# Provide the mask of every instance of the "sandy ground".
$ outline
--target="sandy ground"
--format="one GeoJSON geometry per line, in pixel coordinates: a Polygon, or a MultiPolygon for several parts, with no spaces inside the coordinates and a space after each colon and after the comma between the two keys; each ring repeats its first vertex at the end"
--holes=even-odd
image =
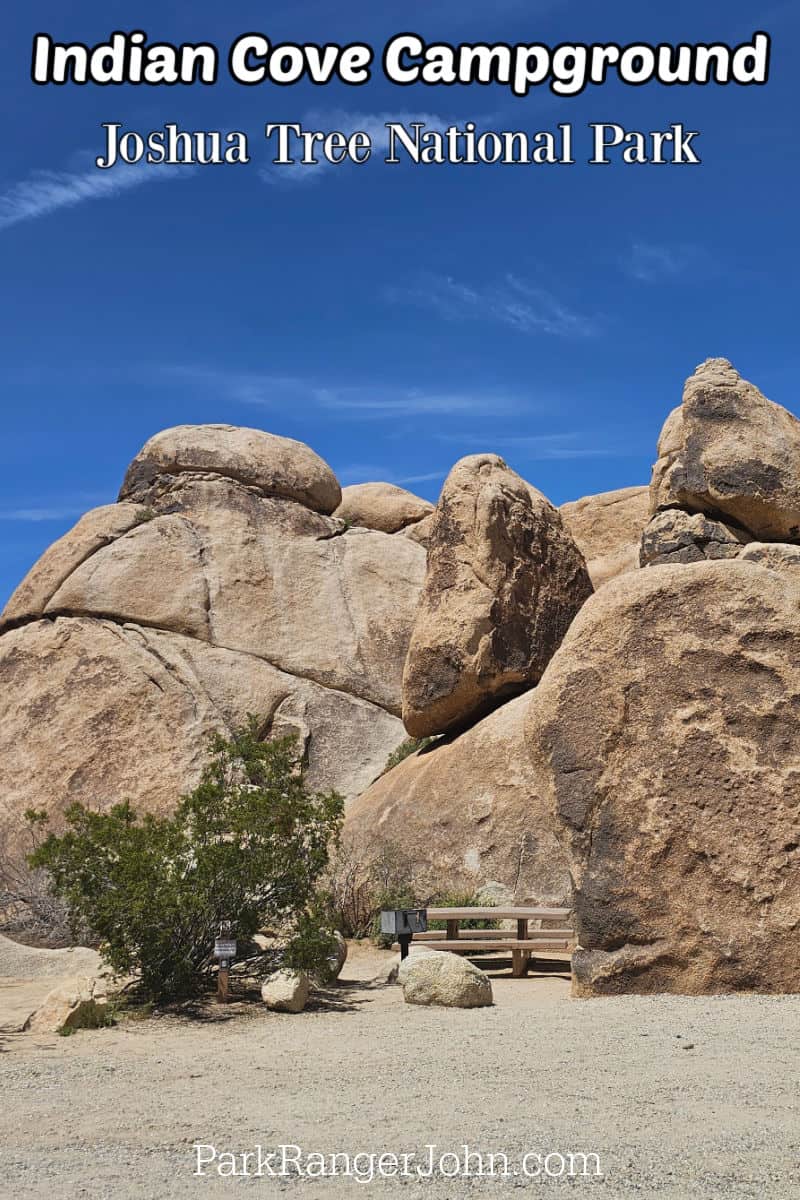
{"type": "MultiPolygon", "coordinates": [[[[297,1017],[237,1005],[200,1020],[164,1017],[63,1038],[0,1033],[0,1196],[58,1199],[88,1195],[115,1200],[249,1195],[268,1197],[438,1197],[448,1200],[526,1188],[534,1194],[581,1194],[614,1197],[759,1197],[800,1197],[800,997],[648,998],[572,1001],[565,977],[493,978],[496,1005],[489,1010],[453,1011],[406,1007],[399,989],[366,987],[386,956],[355,949],[338,984],[297,1017]],[[418,1154],[403,1176],[360,1183],[352,1176],[273,1178],[251,1157],[247,1175],[221,1178],[213,1171],[197,1177],[195,1143],[214,1145],[218,1152],[270,1152],[282,1145],[325,1154],[418,1154]],[[415,1177],[416,1165],[427,1171],[427,1144],[436,1145],[435,1158],[465,1146],[484,1154],[508,1155],[509,1176],[415,1177]],[[517,1176],[525,1152],[559,1155],[598,1154],[603,1178],[517,1176]]],[[[556,1174],[562,1163],[554,1156],[547,1165],[556,1174]]],[[[368,1159],[357,1159],[363,1174],[369,1174],[368,1159]]]]}

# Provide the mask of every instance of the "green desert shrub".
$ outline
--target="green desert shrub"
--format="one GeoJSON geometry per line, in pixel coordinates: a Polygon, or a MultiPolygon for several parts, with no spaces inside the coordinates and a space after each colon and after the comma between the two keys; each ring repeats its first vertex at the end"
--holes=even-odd
{"type": "Polygon", "coordinates": [[[216,734],[210,741],[210,759],[195,790],[180,800],[172,816],[140,815],[129,802],[119,803],[102,813],[74,803],[66,812],[67,832],[49,835],[29,859],[33,868],[47,870],[54,893],[64,901],[73,924],[90,930],[115,972],[139,975],[142,995],[160,1002],[186,998],[200,989],[213,968],[213,942],[222,925],[229,924],[233,936],[244,944],[265,927],[287,929],[286,960],[309,968],[332,952],[332,936],[320,921],[318,887],[341,827],[343,800],[335,793],[319,794],[308,791],[293,738],[262,742],[257,718],[252,718],[228,740],[216,734]]]}
{"type": "MultiPolygon", "coordinates": [[[[474,894],[457,891],[443,891],[437,894],[429,903],[429,907],[471,908],[476,907],[483,908],[487,907],[485,900],[476,898],[474,894]]],[[[460,921],[460,930],[479,929],[494,929],[498,927],[498,921],[482,918],[467,918],[460,921]]],[[[446,930],[446,920],[429,920],[429,929],[436,930],[446,930]]]]}
{"type": "Polygon", "coordinates": [[[407,738],[394,750],[387,760],[383,773],[387,773],[407,758],[416,753],[427,748],[439,739],[433,736],[421,738],[407,738]]]}

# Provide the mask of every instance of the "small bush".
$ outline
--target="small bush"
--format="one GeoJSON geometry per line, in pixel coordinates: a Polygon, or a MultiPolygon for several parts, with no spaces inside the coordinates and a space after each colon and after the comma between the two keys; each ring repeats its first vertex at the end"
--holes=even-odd
{"type": "MultiPolygon", "coordinates": [[[[350,841],[339,845],[326,880],[328,922],[348,937],[358,938],[371,937],[381,945],[391,944],[380,932],[380,914],[382,910],[428,907],[486,907],[485,902],[468,893],[449,887],[443,882],[441,887],[432,893],[415,880],[414,863],[397,846],[389,842],[366,843],[350,841]]],[[[460,922],[463,929],[497,929],[497,921],[477,919],[460,922]]],[[[445,921],[430,921],[429,929],[446,929],[445,921]]]]}
{"type": "Polygon", "coordinates": [[[396,847],[387,843],[366,844],[349,841],[338,846],[326,880],[326,893],[329,922],[345,936],[358,939],[374,935],[379,914],[382,908],[413,906],[413,863],[396,847]],[[393,903],[397,898],[406,900],[405,904],[393,903]]]}
{"type": "Polygon", "coordinates": [[[127,801],[101,814],[76,803],[66,813],[68,831],[60,836],[51,833],[30,858],[31,867],[48,871],[54,891],[65,903],[72,922],[87,927],[99,942],[106,961],[120,974],[139,973],[142,995],[158,1001],[180,1000],[194,994],[213,970],[213,942],[221,926],[229,923],[233,936],[245,944],[266,925],[290,927],[286,958],[307,966],[332,952],[332,935],[319,925],[317,889],[341,826],[343,801],[336,793],[314,794],[307,790],[292,737],[263,743],[259,736],[260,721],[253,718],[228,741],[217,734],[211,739],[209,760],[197,789],[180,800],[173,816],[139,815],[127,801]]]}
{"type": "Polygon", "coordinates": [[[382,775],[387,773],[407,758],[416,753],[427,748],[439,739],[432,736],[419,739],[415,738],[409,738],[402,742],[389,757],[382,775]]]}
{"type": "MultiPolygon", "coordinates": [[[[430,903],[430,907],[445,907],[458,908],[487,907],[485,901],[478,899],[470,893],[444,891],[438,894],[430,903]]],[[[464,919],[460,921],[460,930],[479,929],[497,929],[499,924],[496,920],[477,918],[475,919],[464,919]]],[[[442,930],[446,929],[446,920],[430,920],[429,929],[442,930]]]]}
{"type": "Polygon", "coordinates": [[[157,518],[159,514],[156,510],[150,507],[146,507],[139,513],[138,513],[134,521],[134,527],[151,521],[157,518]]]}
{"type": "Polygon", "coordinates": [[[24,847],[15,852],[6,845],[0,851],[0,930],[30,944],[52,947],[62,947],[71,945],[73,938],[67,907],[61,899],[53,894],[49,875],[43,870],[30,868],[26,857],[36,850],[45,837],[46,814],[30,808],[25,814],[25,824],[21,839],[24,847]]]}

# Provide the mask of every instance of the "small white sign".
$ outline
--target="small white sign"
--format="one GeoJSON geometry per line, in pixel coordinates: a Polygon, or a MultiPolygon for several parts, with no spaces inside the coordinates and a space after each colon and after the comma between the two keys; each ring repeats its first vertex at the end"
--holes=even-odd
{"type": "Polygon", "coordinates": [[[233,940],[217,938],[214,945],[214,958],[228,960],[232,959],[236,956],[237,950],[237,942],[233,940]]]}

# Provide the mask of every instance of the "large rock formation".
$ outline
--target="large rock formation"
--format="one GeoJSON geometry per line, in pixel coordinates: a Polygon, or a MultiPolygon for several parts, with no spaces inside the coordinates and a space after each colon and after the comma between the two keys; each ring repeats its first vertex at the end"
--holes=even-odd
{"type": "Polygon", "coordinates": [[[528,710],[527,740],[539,792],[562,824],[570,856],[580,948],[573,958],[574,991],[582,996],[630,992],[711,993],[744,990],[800,992],[800,588],[788,575],[749,563],[719,561],[641,571],[607,585],[583,608],[541,681],[528,710]]]}
{"type": "Polygon", "coordinates": [[[364,483],[343,488],[341,502],[334,515],[350,524],[393,534],[417,524],[433,512],[434,506],[429,502],[398,486],[385,483],[364,483]]]}
{"type": "Polygon", "coordinates": [[[0,629],[41,616],[50,599],[73,572],[99,550],[147,519],[149,512],[143,505],[131,504],[110,504],[91,510],[82,517],[71,530],[48,548],[15,590],[0,617],[0,629]]]}
{"type": "Polygon", "coordinates": [[[76,799],[102,808],[126,797],[153,811],[167,811],[179,795],[199,778],[211,732],[229,730],[254,712],[264,720],[264,733],[297,735],[309,761],[309,783],[320,788],[334,787],[350,798],[369,786],[402,736],[401,722],[376,705],[283,672],[254,656],[207,645],[187,637],[108,620],[63,617],[35,622],[0,636],[0,743],[0,826],[4,817],[8,830],[28,807],[46,807],[55,813],[76,799]]]}
{"type": "Polygon", "coordinates": [[[766,399],[756,387],[742,379],[726,359],[712,359],[702,364],[687,382],[681,407],[671,413],[661,434],[651,485],[651,512],[667,508],[681,508],[714,516],[727,516],[758,539],[789,542],[800,540],[800,422],[788,411],[766,399]]]}
{"type": "Polygon", "coordinates": [[[639,568],[639,540],[649,515],[649,490],[645,485],[590,496],[561,505],[560,511],[566,526],[586,560],[589,573],[595,590],[615,576],[639,568]]]}
{"type": "Polygon", "coordinates": [[[198,780],[209,733],[240,723],[250,711],[264,718],[264,732],[297,733],[305,750],[313,786],[335,787],[351,799],[370,784],[404,736],[400,719],[402,670],[425,565],[425,549],[411,540],[347,526],[323,513],[337,507],[341,493],[329,467],[301,443],[226,426],[170,429],[148,442],[127,473],[122,501],[89,514],[47,552],[18,588],[3,614],[0,645],[0,825],[10,826],[28,806],[58,809],[74,798],[102,806],[125,797],[158,811],[198,780]]]}
{"type": "Polygon", "coordinates": [[[421,898],[434,895],[443,888],[472,894],[489,881],[503,883],[513,901],[561,906],[569,903],[570,887],[566,855],[557,838],[552,813],[539,794],[524,744],[525,717],[536,692],[514,699],[453,740],[442,740],[406,759],[376,781],[347,811],[344,838],[365,861],[383,851],[414,865],[414,882],[421,898]]]}
{"type": "Polygon", "coordinates": [[[412,542],[361,529],[344,530],[342,524],[292,502],[264,496],[227,478],[176,477],[168,490],[149,495],[150,519],[142,522],[83,561],[45,602],[41,615],[74,614],[101,616],[180,633],[224,648],[256,656],[284,671],[363,698],[399,714],[402,670],[414,610],[424,574],[425,553],[412,542]]]}
{"type": "Polygon", "coordinates": [[[409,733],[417,737],[450,731],[476,719],[504,701],[535,684],[592,588],[583,558],[554,507],[494,455],[475,455],[459,461],[447,477],[433,520],[428,549],[428,567],[403,675],[403,719],[409,733]]]}

